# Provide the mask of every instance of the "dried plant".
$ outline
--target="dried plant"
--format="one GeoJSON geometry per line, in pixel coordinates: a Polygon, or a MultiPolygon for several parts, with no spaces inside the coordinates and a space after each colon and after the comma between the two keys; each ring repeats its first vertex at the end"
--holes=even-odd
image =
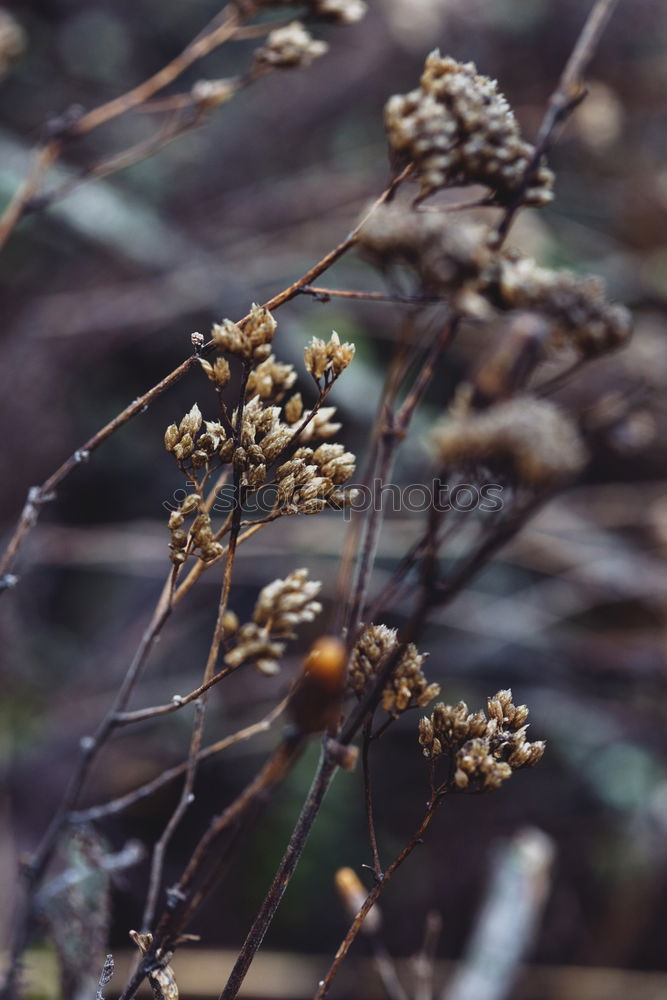
{"type": "MultiPolygon", "coordinates": [[[[442,668],[416,646],[429,613],[451,602],[500,547],[521,530],[530,515],[579,474],[588,460],[581,414],[545,399],[541,363],[562,359],[564,369],[622,346],[631,331],[626,310],[608,302],[599,281],[545,269],[504,244],[516,211],[551,200],[554,177],[545,160],[557,127],[581,96],[583,74],[614,3],[598,0],[564,73],[534,145],[522,139],[514,113],[494,81],[436,51],[427,57],[418,89],[388,99],[385,114],[388,142],[400,171],[348,237],[291,285],[238,319],[213,324],[209,339],[193,334],[194,354],[83,444],[41,487],[32,490],[0,565],[4,590],[21,583],[14,570],[21,546],[56,486],[117,430],[189,372],[197,401],[165,429],[164,447],[185,485],[185,497],[165,521],[165,585],[114,702],[93,736],[82,742],[79,763],[42,843],[25,865],[25,895],[3,997],[18,995],[16,972],[39,908],[40,890],[63,835],[123,810],[178,777],[183,783],[177,807],[153,848],[141,931],[128,931],[142,955],[121,996],[129,1000],[146,977],[157,995],[174,1000],[179,992],[170,962],[174,950],[188,941],[187,928],[234,861],[236,845],[288,776],[313,734],[322,733],[322,756],[283,858],[220,994],[224,1000],[235,998],[291,878],[335,771],[356,765],[355,739],[360,739],[374,884],[368,892],[348,868],[338,873],[338,887],[353,922],[315,996],[324,998],[352,942],[362,928],[376,940],[378,963],[390,997],[406,996],[381,946],[378,898],[450,796],[496,790],[516,771],[539,762],[545,743],[526,739],[528,708],[503,689],[488,700],[486,713],[439,702],[425,714],[446,683],[442,668]],[[434,476],[464,471],[469,483],[494,477],[506,487],[506,501],[499,515],[479,524],[475,537],[451,559],[447,517],[433,495],[418,537],[380,591],[369,598],[382,511],[371,507],[353,519],[342,561],[335,623],[326,619],[320,585],[305,568],[291,569],[259,588],[250,620],[239,621],[234,574],[243,544],[282,518],[348,510],[355,503],[355,456],[333,437],[346,434],[327,398],[354,360],[354,344],[314,337],[304,350],[305,379],[280,357],[280,330],[273,313],[300,293],[364,298],[366,293],[317,288],[312,283],[353,246],[376,264],[392,284],[385,299],[410,308],[401,343],[391,361],[378,417],[371,433],[363,484],[391,481],[394,460],[441,359],[464,323],[486,324],[500,335],[475,369],[463,378],[429,437],[434,476]],[[179,711],[196,703],[186,760],[119,799],[81,810],[77,804],[91,767],[116,729],[179,711]],[[216,618],[198,688],[148,709],[129,708],[136,685],[167,620],[205,572],[209,578],[222,567],[216,618]],[[416,710],[414,748],[415,774],[419,773],[419,747],[426,760],[427,807],[408,843],[388,865],[382,863],[375,825],[370,759],[386,729],[416,710]],[[212,806],[209,821],[174,886],[164,886],[165,859],[174,833],[186,820],[200,761],[266,728],[286,709],[290,723],[254,779],[229,804],[212,806]],[[235,671],[251,668],[268,677],[283,670],[288,644],[305,624],[319,634],[283,702],[257,724],[204,748],[203,737],[209,692],[235,671]],[[488,192],[472,204],[496,215],[461,214],[461,205],[423,203],[444,188],[480,185],[488,192]],[[273,499],[261,518],[243,519],[247,500],[271,486],[273,499]],[[436,306],[440,324],[435,335],[419,329],[420,309],[436,306]],[[410,611],[400,632],[384,624],[400,599],[410,611]],[[214,498],[223,484],[234,494],[230,512],[218,516],[214,498]],[[393,283],[405,263],[412,274],[407,295],[393,283]]],[[[278,3],[233,3],[163,71],[122,97],[51,128],[29,175],[0,222],[1,243],[24,215],[59,195],[39,195],[45,175],[68,141],[149,100],[199,58],[241,33],[261,7],[274,16],[278,3]]],[[[302,69],[327,50],[299,21],[261,23],[265,35],[244,78],[205,82],[157,106],[175,114],[166,135],[182,134],[241,88],[275,69],[302,69]]],[[[350,24],[360,19],[366,6],[358,0],[312,0],[304,14],[350,24]]],[[[99,968],[105,943],[98,941],[88,967],[99,968]]],[[[110,979],[112,964],[108,958],[97,995],[110,979]]],[[[163,132],[142,157],[165,143],[163,132]]],[[[88,171],[99,176],[121,161],[88,171]]]]}

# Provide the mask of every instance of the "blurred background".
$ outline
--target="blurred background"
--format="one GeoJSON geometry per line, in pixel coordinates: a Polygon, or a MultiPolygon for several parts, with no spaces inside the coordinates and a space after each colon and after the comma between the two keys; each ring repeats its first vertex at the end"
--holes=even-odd
{"type": "MultiPolygon", "coordinates": [[[[420,644],[446,701],[465,699],[474,711],[503,686],[531,707],[531,737],[549,741],[540,767],[517,775],[498,793],[448,802],[421,848],[382,898],[390,953],[408,957],[420,947],[426,913],[439,910],[443,923],[438,956],[458,958],[473,928],[497,844],[529,825],[554,839],[553,883],[529,962],[548,971],[520,981],[515,995],[530,998],[659,997],[667,996],[667,667],[666,663],[667,389],[667,6],[654,0],[620,4],[590,70],[590,95],[575,114],[549,160],[558,177],[554,205],[522,216],[509,241],[547,264],[603,275],[611,296],[633,309],[637,333],[628,349],[579,373],[559,397],[587,420],[594,458],[583,479],[541,513],[450,608],[434,616],[420,644]]],[[[204,126],[119,174],[80,186],[49,209],[25,219],[2,254],[0,519],[8,534],[27,493],[90,435],[189,354],[191,332],[245,312],[295,279],[344,236],[390,176],[381,116],[386,98],[415,87],[425,55],[435,47],[497,79],[530,139],[591,4],[574,0],[372,0],[366,20],[348,27],[316,26],[331,51],[307,70],[271,74],[209,117],[204,126]]],[[[113,437],[64,483],[21,552],[19,585],[0,602],[3,694],[0,767],[8,791],[0,815],[0,929],[5,943],[11,929],[18,857],[35,846],[59,800],[82,736],[90,731],[110,703],[165,577],[168,539],[164,507],[182,483],[162,446],[163,429],[197,402],[212,415],[216,399],[202,374],[193,373],[113,437]]],[[[24,0],[7,8],[22,28],[25,50],[0,83],[0,200],[6,201],[25,174],[31,150],[48,122],[74,104],[90,109],[137,84],[176,55],[219,9],[208,0],[166,4],[153,0],[24,0]]],[[[272,680],[242,671],[211,696],[207,742],[260,718],[284,691],[306,645],[333,618],[336,572],[347,526],[341,517],[287,518],[243,547],[232,607],[244,621],[262,585],[304,564],[323,585],[324,617],[292,645],[284,673],[272,680]]],[[[370,862],[359,773],[337,777],[265,947],[286,956],[332,955],[348,925],[332,884],[337,867],[370,862]]],[[[334,330],[357,345],[357,358],[332,392],[345,426],[339,438],[363,460],[384,371],[404,315],[397,305],[337,300],[324,304],[303,296],[278,311],[277,355],[298,365],[306,341],[334,330]]],[[[195,927],[208,948],[238,948],[275,869],[312,776],[317,750],[313,747],[243,848],[238,863],[195,927]]],[[[207,573],[166,629],[133,705],[153,705],[195,687],[208,646],[220,577],[207,573]]],[[[373,759],[382,856],[391,859],[421,816],[427,780],[416,739],[416,717],[411,714],[391,728],[373,759]]],[[[84,805],[121,794],[185,757],[192,717],[185,712],[121,732],[105,751],[84,794],[84,805]]],[[[169,853],[167,883],[179,872],[208,816],[243,787],[278,739],[274,730],[202,766],[196,800],[169,853]]],[[[458,339],[435,383],[395,473],[400,482],[422,482],[429,466],[424,434],[493,335],[487,328],[458,339]]],[[[67,148],[47,187],[75,178],[88,164],[143,139],[151,129],[151,115],[123,116],[67,148]]],[[[177,802],[177,783],[98,828],[112,851],[134,838],[152,845],[177,802]]],[[[110,947],[124,950],[143,906],[147,869],[144,861],[116,878],[110,947]]],[[[187,90],[195,81],[243,72],[256,41],[230,43],[188,72],[174,91],[187,90]]],[[[377,591],[420,527],[413,515],[397,513],[384,526],[374,587],[377,591]]],[[[382,279],[351,253],[320,282],[335,288],[383,289],[382,279]]],[[[34,995],[56,996],[53,982],[34,995]]],[[[400,607],[385,622],[400,625],[400,607]]]]}

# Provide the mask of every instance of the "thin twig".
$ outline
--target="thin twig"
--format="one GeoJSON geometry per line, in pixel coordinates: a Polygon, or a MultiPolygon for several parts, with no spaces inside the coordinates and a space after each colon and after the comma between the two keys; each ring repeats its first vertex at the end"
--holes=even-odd
{"type": "Polygon", "coordinates": [[[496,234],[496,247],[502,245],[520,208],[535,173],[554,142],[557,130],[585,95],[582,86],[582,80],[608,22],[620,0],[598,0],[593,6],[563,70],[557,86],[551,96],[537,135],[534,152],[526,168],[522,182],[518,187],[515,195],[499,224],[496,234]]]}
{"type": "MultiPolygon", "coordinates": [[[[40,204],[38,196],[41,183],[49,169],[60,155],[65,141],[83,135],[144,103],[177,78],[193,64],[234,36],[239,23],[238,11],[235,5],[229,5],[224,12],[224,18],[219,14],[210,22],[206,29],[176,57],[155,74],[128,92],[104,104],[62,127],[61,135],[51,139],[37,151],[26,179],[16,192],[0,218],[0,250],[4,245],[16,226],[32,205],[40,204]]],[[[54,199],[47,197],[47,203],[54,199]]]]}
{"type": "MultiPolygon", "coordinates": [[[[405,437],[415,410],[422,398],[434,373],[437,362],[455,334],[458,322],[455,316],[451,316],[436,337],[412,387],[397,413],[386,411],[384,432],[379,440],[379,454],[375,484],[379,491],[391,476],[398,447],[405,437]]],[[[368,514],[363,542],[359,551],[358,572],[346,622],[348,632],[354,633],[363,614],[367,590],[378,544],[383,517],[381,494],[374,491],[374,502],[368,514]]]]}
{"type": "Polygon", "coordinates": [[[367,300],[394,304],[425,305],[442,302],[444,298],[436,296],[412,296],[393,294],[371,291],[363,291],[336,289],[311,285],[305,285],[300,288],[299,293],[313,296],[326,303],[331,297],[337,297],[358,300],[367,300]]]}
{"type": "MultiPolygon", "coordinates": [[[[176,778],[185,773],[190,762],[186,760],[180,764],[161,772],[156,778],[140,786],[131,792],[105,803],[69,813],[67,819],[69,823],[75,824],[91,822],[122,812],[154,793],[176,778]]],[[[284,699],[270,711],[263,719],[219,740],[199,752],[198,759],[199,763],[211,758],[229,747],[268,730],[272,724],[285,710],[288,699],[284,699]]]]}
{"type": "MultiPolygon", "coordinates": [[[[130,420],[147,409],[162,393],[182,379],[193,366],[198,365],[200,357],[211,352],[215,345],[210,340],[198,354],[192,354],[159,382],[127,407],[91,437],[66,460],[41,486],[31,487],[25,505],[0,561],[0,593],[16,584],[17,579],[12,572],[19,550],[38,519],[41,506],[55,498],[55,490],[70,473],[107,439],[130,420]]],[[[274,310],[298,295],[301,287],[310,283],[355,245],[361,227],[376,208],[390,200],[400,183],[409,176],[412,167],[408,167],[396,177],[379,197],[361,222],[331,251],[326,254],[300,278],[264,304],[264,308],[274,310]]],[[[249,319],[247,315],[238,322],[242,326],[249,319]]]]}
{"type": "Polygon", "coordinates": [[[381,881],[377,881],[357,913],[346,935],[338,949],[331,965],[325,976],[321,981],[314,1000],[323,1000],[327,996],[332,983],[351,945],[359,932],[368,913],[396,872],[404,862],[421,842],[424,834],[428,828],[443,797],[444,793],[440,793],[430,802],[422,820],[410,839],[385,872],[381,881]]]}
{"type": "Polygon", "coordinates": [[[368,830],[372,856],[373,870],[376,879],[382,878],[382,868],[379,853],[374,817],[372,789],[370,771],[369,754],[371,743],[371,737],[373,718],[371,714],[364,724],[361,756],[364,782],[364,795],[368,830]]]}
{"type": "Polygon", "coordinates": [[[161,886],[162,876],[167,849],[173,835],[194,798],[193,788],[200,757],[205,709],[205,699],[203,698],[197,703],[184,783],[180,798],[153,850],[148,888],[141,925],[145,932],[152,926],[161,886]]]}
{"type": "Polygon", "coordinates": [[[79,796],[94,761],[114,727],[114,716],[126,706],[150,652],[164,623],[171,612],[175,572],[171,571],[153,615],[111,707],[92,736],[84,737],[80,742],[80,759],[67,787],[59,806],[37,849],[24,867],[23,872],[26,884],[25,900],[15,922],[15,934],[9,966],[0,996],[8,998],[12,996],[20,957],[25,949],[33,919],[34,891],[43,876],[54,852],[59,834],[79,796]]]}
{"type": "MultiPolygon", "coordinates": [[[[148,892],[141,926],[147,931],[152,925],[155,914],[167,847],[174,833],[194,798],[193,789],[201,747],[209,692],[224,635],[224,620],[228,605],[241,519],[241,501],[240,468],[234,467],[234,505],[222,587],[215,625],[202,681],[203,692],[199,696],[193,726],[186,774],[181,796],[174,812],[154,849],[151,867],[148,892]]],[[[242,431],[246,388],[250,372],[250,364],[246,361],[243,366],[238,406],[235,414],[234,437],[234,454],[238,448],[242,431]]]]}

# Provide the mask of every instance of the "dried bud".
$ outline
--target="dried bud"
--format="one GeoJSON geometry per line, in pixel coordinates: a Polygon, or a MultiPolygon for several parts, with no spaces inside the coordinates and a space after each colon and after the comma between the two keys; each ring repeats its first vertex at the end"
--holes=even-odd
{"type": "Polygon", "coordinates": [[[202,423],[202,415],[196,402],[191,409],[182,419],[179,426],[181,437],[188,435],[193,438],[200,428],[202,423]]]}
{"type": "Polygon", "coordinates": [[[199,80],[193,86],[191,92],[193,98],[202,110],[210,110],[225,103],[239,91],[239,79],[218,79],[216,80],[199,80]]]}
{"type": "Polygon", "coordinates": [[[200,364],[207,376],[215,385],[219,389],[226,387],[230,380],[231,374],[229,363],[225,358],[217,357],[212,365],[204,359],[200,358],[200,364]]]}
{"type": "Polygon", "coordinates": [[[254,56],[255,64],[271,66],[275,68],[301,68],[309,66],[315,59],[325,54],[329,50],[327,45],[324,41],[315,40],[299,21],[295,21],[283,27],[271,31],[264,46],[256,50],[254,56]]]}
{"type": "Polygon", "coordinates": [[[337,333],[333,330],[331,338],[328,343],[318,338],[313,337],[310,345],[304,349],[304,357],[306,370],[318,381],[324,376],[336,377],[350,364],[355,352],[354,344],[347,343],[341,344],[337,333]]]}

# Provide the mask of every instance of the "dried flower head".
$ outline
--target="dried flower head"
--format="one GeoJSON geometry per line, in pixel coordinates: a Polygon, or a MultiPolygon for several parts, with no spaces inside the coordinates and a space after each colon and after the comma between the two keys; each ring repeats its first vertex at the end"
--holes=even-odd
{"type": "Polygon", "coordinates": [[[362,694],[369,680],[386,657],[397,644],[397,631],[381,624],[368,626],[362,633],[353,650],[350,663],[349,676],[349,685],[355,693],[362,694]]]}
{"type": "Polygon", "coordinates": [[[218,421],[204,421],[198,406],[195,403],[191,410],[184,416],[179,425],[172,424],[167,427],[164,437],[165,450],[173,454],[180,467],[185,471],[207,467],[212,460],[227,462],[232,457],[233,443],[227,436],[225,429],[218,421]],[[203,422],[206,431],[199,434],[203,422]]]}
{"type": "Polygon", "coordinates": [[[307,447],[299,448],[289,460],[277,468],[276,475],[278,486],[276,505],[284,509],[286,513],[316,513],[328,506],[339,510],[349,502],[350,495],[339,488],[352,477],[355,467],[355,455],[346,451],[341,444],[323,444],[315,451],[307,447]]]}
{"type": "Polygon", "coordinates": [[[364,224],[359,235],[360,246],[365,255],[377,266],[384,270],[397,265],[407,265],[418,275],[422,290],[429,295],[455,291],[460,294],[473,288],[487,280],[486,275],[493,258],[489,245],[489,230],[485,225],[468,220],[415,211],[399,204],[391,204],[377,208],[364,224]]]}
{"type": "Polygon", "coordinates": [[[621,346],[629,339],[632,325],[630,313],[624,307],[607,301],[604,281],[594,277],[581,277],[569,271],[554,271],[537,266],[532,259],[507,256],[501,261],[498,285],[498,294],[502,307],[510,309],[530,309],[552,318],[555,323],[555,343],[572,345],[582,358],[592,358],[621,346]]]}
{"type": "Polygon", "coordinates": [[[203,508],[203,497],[197,493],[190,493],[184,499],[178,509],[170,512],[168,523],[170,534],[170,557],[173,565],[182,565],[190,552],[205,562],[211,562],[219,558],[224,551],[223,547],[214,535],[210,515],[203,508]],[[194,517],[187,531],[185,522],[188,517],[194,517]]]}
{"type": "Polygon", "coordinates": [[[517,769],[533,765],[541,759],[545,746],[543,741],[528,742],[526,738],[528,711],[526,705],[514,706],[511,690],[503,690],[487,700],[488,719],[484,712],[470,713],[464,701],[453,706],[438,703],[429,717],[423,717],[419,724],[419,742],[425,757],[433,761],[445,753],[455,762],[454,783],[459,790],[471,785],[484,789],[495,789],[517,769]]]}
{"type": "Polygon", "coordinates": [[[200,365],[207,376],[219,390],[226,387],[230,380],[231,374],[229,362],[224,357],[217,357],[213,363],[211,363],[201,357],[199,360],[200,365]]]}
{"type": "Polygon", "coordinates": [[[338,334],[334,330],[330,339],[327,343],[320,339],[313,337],[311,343],[304,350],[304,359],[306,369],[317,382],[324,376],[327,382],[339,376],[344,369],[350,364],[355,352],[354,344],[346,343],[341,344],[338,334]]]}
{"type": "Polygon", "coordinates": [[[360,21],[366,14],[369,5],[362,0],[314,0],[314,14],[340,24],[351,24],[360,21]]]}
{"type": "Polygon", "coordinates": [[[252,621],[242,626],[235,635],[236,645],[225,657],[226,665],[236,668],[250,661],[260,672],[270,676],[279,671],[279,661],[285,650],[285,640],[296,637],[294,630],[299,624],[313,621],[323,608],[315,598],[321,587],[320,582],[308,580],[308,570],[298,569],[289,574],[284,580],[278,579],[262,588],[256,602],[252,621]]]}
{"type": "Polygon", "coordinates": [[[240,79],[205,79],[197,81],[193,86],[191,92],[193,98],[202,110],[207,111],[220,106],[230,100],[238,91],[241,85],[240,79]]]}
{"type": "Polygon", "coordinates": [[[283,364],[276,361],[275,357],[272,353],[267,359],[259,364],[250,372],[247,383],[246,396],[249,400],[253,395],[257,395],[263,400],[278,400],[282,398],[285,392],[291,388],[296,380],[296,372],[291,364],[283,364]]]}
{"type": "Polygon", "coordinates": [[[573,422],[551,403],[529,397],[516,397],[478,412],[469,410],[451,415],[435,427],[432,437],[434,448],[441,466],[448,469],[471,469],[483,467],[508,475],[516,484],[538,491],[551,488],[575,476],[584,466],[586,459],[585,450],[573,422]]]}
{"type": "MultiPolygon", "coordinates": [[[[416,707],[425,707],[441,692],[437,683],[429,683],[422,670],[425,654],[420,654],[414,644],[409,644],[400,656],[387,681],[381,696],[381,708],[396,717],[409,708],[416,707]]],[[[397,645],[396,631],[383,625],[370,625],[363,631],[352,652],[350,663],[348,685],[359,696],[397,645]]]]}
{"type": "Polygon", "coordinates": [[[253,621],[269,630],[273,634],[283,638],[295,638],[294,628],[301,623],[313,621],[316,615],[321,612],[322,606],[315,598],[321,587],[321,582],[308,580],[308,570],[303,568],[292,571],[285,579],[278,579],[267,585],[260,592],[253,615],[253,621]]]}
{"type": "MultiPolygon", "coordinates": [[[[522,140],[515,117],[505,97],[498,91],[496,82],[478,73],[474,63],[461,64],[435,50],[427,57],[419,88],[405,95],[395,95],[386,103],[385,122],[390,146],[400,158],[414,163],[423,198],[446,186],[481,183],[490,189],[497,204],[508,204],[520,188],[534,152],[533,146],[522,140]]],[[[524,196],[525,204],[542,205],[552,200],[553,174],[544,166],[539,166],[524,196]]]]}
{"type": "Polygon", "coordinates": [[[337,433],[342,427],[341,423],[332,420],[331,418],[336,414],[336,407],[320,407],[313,417],[299,435],[299,441],[305,444],[313,439],[328,439],[337,433]]]}
{"type": "Polygon", "coordinates": [[[420,654],[413,644],[409,644],[384,689],[381,700],[381,707],[393,716],[397,716],[409,708],[416,707],[424,708],[440,694],[440,686],[436,683],[429,683],[422,670],[422,664],[427,654],[420,654]]]}
{"type": "Polygon", "coordinates": [[[254,361],[259,364],[270,356],[270,346],[277,324],[270,312],[264,308],[254,303],[251,308],[248,318],[243,325],[237,324],[226,318],[221,324],[215,324],[212,329],[212,339],[220,350],[254,361]]]}
{"type": "Polygon", "coordinates": [[[256,50],[254,54],[255,64],[259,66],[263,65],[278,68],[301,68],[309,66],[315,59],[325,54],[328,50],[328,45],[320,40],[315,40],[299,21],[295,21],[283,27],[271,31],[264,45],[256,50]]]}

